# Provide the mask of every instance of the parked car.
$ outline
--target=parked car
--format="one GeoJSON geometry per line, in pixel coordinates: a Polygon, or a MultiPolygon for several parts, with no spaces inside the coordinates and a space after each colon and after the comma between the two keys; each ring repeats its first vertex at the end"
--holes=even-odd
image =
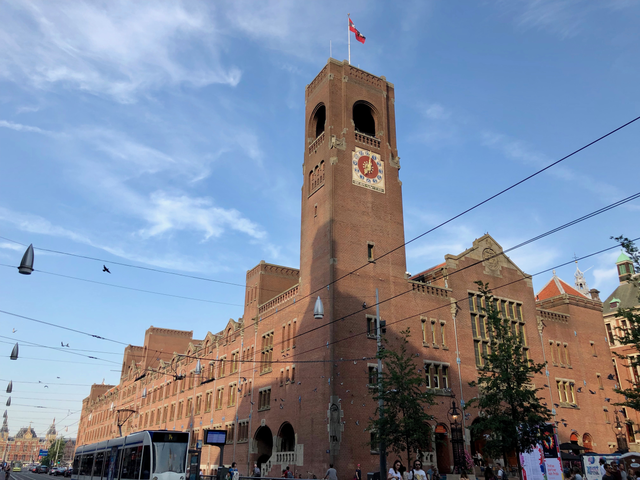
{"type": "Polygon", "coordinates": [[[39,465],[37,468],[37,473],[48,473],[49,468],[45,465],[39,465]]]}
{"type": "Polygon", "coordinates": [[[32,465],[29,469],[29,471],[33,473],[37,473],[38,466],[36,465],[32,465]]]}
{"type": "Polygon", "coordinates": [[[51,469],[50,467],[48,474],[51,475],[60,475],[60,467],[52,467],[51,469]]]}
{"type": "Polygon", "coordinates": [[[73,473],[73,467],[70,467],[66,469],[64,473],[64,477],[71,477],[73,473]]]}

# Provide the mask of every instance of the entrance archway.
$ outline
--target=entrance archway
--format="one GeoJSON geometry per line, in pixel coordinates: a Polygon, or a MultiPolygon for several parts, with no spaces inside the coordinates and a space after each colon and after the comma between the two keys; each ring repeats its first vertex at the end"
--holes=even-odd
{"type": "Polygon", "coordinates": [[[273,451],[273,438],[272,433],[269,427],[265,426],[260,426],[257,430],[254,436],[254,440],[256,441],[257,451],[258,458],[257,459],[258,466],[261,467],[263,463],[267,462],[271,456],[273,451]]]}
{"type": "Polygon", "coordinates": [[[291,452],[295,451],[295,434],[294,430],[292,426],[289,422],[284,422],[280,427],[278,434],[278,438],[279,446],[278,444],[279,451],[284,452],[291,452]]]}
{"type": "Polygon", "coordinates": [[[587,433],[586,432],[583,436],[583,447],[585,448],[585,452],[588,453],[589,452],[593,452],[593,444],[591,435],[587,433]]]}
{"type": "Polygon", "coordinates": [[[437,424],[435,428],[435,437],[436,459],[438,471],[442,474],[446,474],[450,472],[451,461],[450,460],[450,450],[448,428],[443,424],[437,424]]]}

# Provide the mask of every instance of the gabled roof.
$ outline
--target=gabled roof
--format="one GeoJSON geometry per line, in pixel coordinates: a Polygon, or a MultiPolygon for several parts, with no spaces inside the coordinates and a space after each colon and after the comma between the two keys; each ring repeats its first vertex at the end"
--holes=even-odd
{"type": "Polygon", "coordinates": [[[607,315],[616,312],[620,308],[631,308],[640,305],[640,299],[638,298],[640,294],[640,289],[632,283],[626,282],[619,285],[609,296],[603,303],[603,315],[607,315]],[[610,304],[614,299],[618,301],[618,305],[614,307],[610,304]]]}
{"type": "Polygon", "coordinates": [[[536,296],[536,300],[544,300],[565,294],[582,298],[589,298],[561,279],[554,272],[552,278],[547,283],[538,293],[536,296]]]}

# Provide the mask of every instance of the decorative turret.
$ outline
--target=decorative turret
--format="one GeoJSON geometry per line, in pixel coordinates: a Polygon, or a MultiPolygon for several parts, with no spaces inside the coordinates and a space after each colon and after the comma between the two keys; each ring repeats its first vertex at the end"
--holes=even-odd
{"type": "Polygon", "coordinates": [[[579,269],[577,260],[576,263],[576,271],[574,275],[575,277],[575,285],[577,290],[581,293],[590,298],[591,298],[590,290],[588,286],[583,272],[579,269]]]}
{"type": "Polygon", "coordinates": [[[53,442],[55,439],[57,435],[57,433],[55,425],[55,418],[54,418],[52,423],[46,433],[45,438],[46,436],[47,441],[53,442]]]}
{"type": "Polygon", "coordinates": [[[0,429],[0,439],[5,441],[8,439],[9,435],[9,431],[7,421],[7,417],[4,417],[2,426],[0,429]]]}
{"type": "Polygon", "coordinates": [[[626,282],[631,276],[635,274],[633,263],[631,259],[622,251],[616,262],[618,272],[619,280],[621,284],[626,282]]]}

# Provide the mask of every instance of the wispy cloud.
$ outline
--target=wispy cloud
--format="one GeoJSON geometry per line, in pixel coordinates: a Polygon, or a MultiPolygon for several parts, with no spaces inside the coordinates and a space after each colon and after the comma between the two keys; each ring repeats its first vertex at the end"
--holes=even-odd
{"type": "MultiPolygon", "coordinates": [[[[555,160],[542,153],[535,150],[524,142],[509,137],[505,135],[486,131],[481,134],[481,143],[486,147],[493,148],[500,151],[508,158],[536,168],[540,168],[550,164],[555,160]]],[[[619,189],[609,184],[593,178],[586,174],[577,172],[566,166],[561,164],[550,169],[547,173],[559,179],[570,182],[599,196],[604,198],[609,201],[619,199],[620,195],[619,189]]]]}
{"type": "Polygon", "coordinates": [[[262,239],[267,235],[258,225],[244,217],[240,212],[234,209],[225,209],[213,206],[213,201],[208,198],[194,198],[184,195],[176,196],[160,191],[152,193],[149,204],[145,211],[145,220],[151,225],[138,232],[145,237],[155,236],[174,230],[195,230],[203,233],[206,239],[213,237],[219,237],[228,229],[244,233],[255,239],[262,239]]]}
{"type": "Polygon", "coordinates": [[[211,12],[204,5],[187,2],[157,1],[151,3],[118,1],[100,2],[77,1],[58,4],[40,0],[26,3],[16,1],[2,2],[0,14],[13,18],[0,32],[0,76],[15,82],[24,82],[35,87],[45,89],[57,84],[111,97],[122,103],[134,102],[137,97],[165,86],[189,85],[199,87],[216,83],[236,86],[242,74],[236,66],[225,67],[221,58],[219,37],[213,24],[211,12]]]}
{"type": "Polygon", "coordinates": [[[12,122],[4,120],[0,120],[0,128],[6,128],[17,131],[22,132],[26,132],[37,133],[45,135],[54,135],[54,133],[47,130],[44,130],[38,127],[30,126],[12,122]]]}
{"type": "Polygon", "coordinates": [[[13,211],[0,206],[0,221],[11,224],[20,230],[26,232],[66,238],[82,243],[91,245],[92,243],[86,236],[53,224],[49,221],[39,216],[22,212],[13,211]]]}
{"type": "Polygon", "coordinates": [[[620,0],[600,2],[595,2],[587,0],[497,0],[498,7],[505,13],[512,16],[517,26],[523,29],[537,29],[549,31],[563,38],[573,37],[581,33],[586,28],[586,24],[589,17],[603,10],[619,10],[636,5],[637,7],[637,2],[626,0],[620,0]]]}

